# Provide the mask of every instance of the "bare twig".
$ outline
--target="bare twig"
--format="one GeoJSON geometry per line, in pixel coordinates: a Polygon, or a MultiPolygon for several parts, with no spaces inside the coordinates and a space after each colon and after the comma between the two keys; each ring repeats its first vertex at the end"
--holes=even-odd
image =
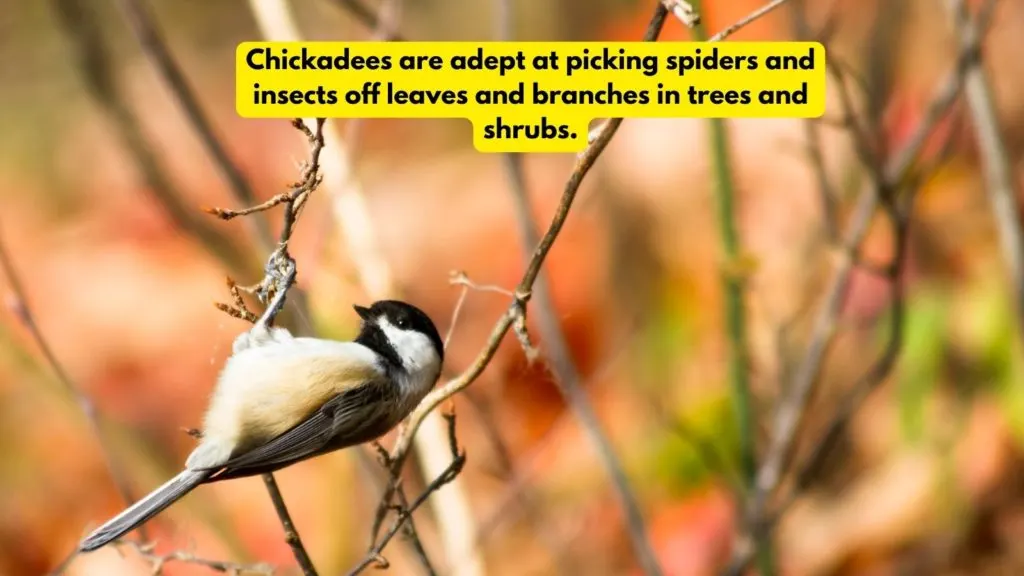
{"type": "MultiPolygon", "coordinates": [[[[722,281],[725,303],[725,327],[729,345],[728,376],[730,391],[739,438],[739,466],[744,485],[748,489],[755,482],[756,454],[755,427],[757,423],[753,407],[754,402],[749,379],[749,357],[744,287],[746,276],[737,264],[744,258],[734,208],[736,192],[733,177],[728,128],[723,118],[713,118],[708,121],[714,178],[714,195],[723,262],[722,281]]],[[[776,572],[770,542],[755,540],[753,548],[757,551],[760,569],[764,576],[770,576],[776,572]]],[[[717,41],[756,20],[781,3],[757,11],[712,39],[717,41]]],[[[693,29],[696,40],[708,40],[704,24],[700,24],[693,29]]],[[[748,525],[744,527],[748,532],[755,533],[748,525]]],[[[698,10],[703,3],[697,2],[698,10]]]]}
{"type": "Polygon", "coordinates": [[[667,10],[673,14],[677,19],[687,27],[691,28],[697,25],[701,22],[700,16],[695,7],[685,0],[661,0],[661,2],[667,10]]]}
{"type": "Polygon", "coordinates": [[[266,211],[290,200],[292,195],[289,193],[282,193],[272,197],[262,203],[234,210],[214,207],[203,208],[204,211],[223,220],[230,220],[240,216],[247,216],[256,213],[266,211]]]}
{"type": "Polygon", "coordinates": [[[486,284],[481,284],[477,283],[471,279],[462,271],[453,272],[449,281],[451,284],[464,286],[475,291],[486,292],[492,292],[505,295],[511,298],[515,297],[514,291],[496,285],[486,284]]]}
{"type": "Polygon", "coordinates": [[[382,23],[382,18],[370,8],[365,5],[361,0],[333,0],[333,3],[341,7],[349,13],[365,27],[376,32],[375,36],[380,40],[393,41],[403,41],[404,39],[394,26],[389,26],[382,23]]]}
{"type": "Polygon", "coordinates": [[[251,564],[242,564],[224,561],[205,559],[183,550],[178,550],[163,554],[154,553],[155,544],[151,543],[143,544],[132,542],[118,541],[119,544],[130,547],[151,565],[151,575],[156,576],[162,575],[165,565],[174,562],[206,568],[215,572],[224,573],[234,576],[242,576],[248,574],[257,574],[269,576],[274,574],[274,568],[268,564],[263,563],[251,564]]]}
{"type": "MultiPolygon", "coordinates": [[[[514,506],[518,505],[520,515],[526,523],[527,529],[552,558],[552,567],[555,574],[570,574],[574,572],[572,557],[565,534],[556,528],[545,515],[546,508],[542,498],[528,481],[518,475],[515,461],[504,436],[500,421],[495,415],[495,404],[473,390],[466,390],[464,394],[469,403],[478,413],[478,420],[495,456],[495,465],[488,468],[488,472],[505,484],[504,499],[480,521],[475,543],[477,547],[484,548],[488,540],[500,524],[517,520],[506,513],[514,506]]],[[[557,423],[548,432],[557,427],[557,423]]]]}
{"type": "Polygon", "coordinates": [[[259,316],[249,310],[240,292],[241,289],[230,276],[226,278],[228,290],[233,300],[233,305],[218,303],[214,303],[217,308],[233,317],[253,323],[258,322],[259,316]]]}
{"type": "MultiPolygon", "coordinates": [[[[499,318],[483,348],[468,368],[461,374],[432,391],[417,407],[400,433],[391,454],[391,468],[394,474],[399,471],[408,455],[414,438],[424,419],[442,403],[474,382],[488,365],[504,337],[511,328],[520,311],[530,297],[532,288],[542,266],[568,215],[580,185],[613,136],[622,119],[611,119],[603,125],[601,131],[584,152],[579,155],[576,165],[565,186],[559,205],[545,234],[535,248],[532,257],[516,290],[514,300],[504,314],[499,318]]],[[[663,26],[667,12],[663,5],[658,4],[644,37],[644,41],[655,41],[663,26]]]]}
{"type": "MultiPolygon", "coordinates": [[[[543,355],[547,357],[557,387],[570,410],[583,427],[603,467],[608,475],[625,517],[626,528],[638,562],[647,575],[661,574],[656,555],[649,539],[638,501],[629,484],[628,478],[581,384],[581,379],[559,321],[546,276],[541,271],[532,286],[534,307],[544,345],[543,355]]],[[[518,154],[505,154],[504,156],[524,258],[528,261],[539,238],[533,219],[522,156],[518,154]]],[[[512,40],[514,11],[508,0],[498,2],[503,20],[498,26],[501,39],[507,41],[512,40]]],[[[526,338],[519,336],[529,360],[536,354],[526,338]]],[[[525,314],[520,314],[522,326],[516,333],[525,334],[525,314]]]]}
{"type": "MultiPolygon", "coordinates": [[[[222,142],[215,133],[212,123],[204,113],[197,97],[181,68],[173,57],[144,0],[118,0],[117,4],[147,58],[162,77],[198,135],[200,140],[224,178],[238,201],[245,205],[256,204],[256,197],[252,188],[237,165],[232,161],[222,142]]],[[[271,231],[265,219],[255,218],[249,220],[264,251],[270,250],[272,246],[271,231]]]]}
{"type": "Polygon", "coordinates": [[[990,0],[977,19],[971,17],[965,0],[945,0],[945,5],[950,16],[961,51],[969,59],[964,80],[965,98],[973,119],[973,126],[979,145],[981,162],[1003,255],[1014,291],[1014,306],[1018,316],[1018,327],[1024,320],[1024,235],[1021,228],[1019,208],[1016,201],[1015,177],[1000,128],[989,79],[982,64],[982,31],[985,24],[978,24],[982,17],[988,17],[995,2],[990,0]]]}
{"type": "MultiPolygon", "coordinates": [[[[910,220],[909,202],[906,210],[898,210],[895,206],[887,205],[885,212],[894,230],[894,257],[888,268],[887,279],[890,290],[889,338],[882,353],[839,402],[837,411],[807,461],[798,472],[793,492],[794,496],[808,484],[810,477],[818,471],[824,458],[828,453],[839,433],[866,397],[889,373],[894,366],[902,347],[903,321],[905,304],[901,274],[904,267],[910,220]]],[[[908,198],[912,199],[915,195],[914,190],[907,190],[908,198]]]]}
{"type": "MultiPolygon", "coordinates": [[[[349,576],[354,576],[374,564],[382,568],[388,567],[387,561],[382,555],[384,549],[390,541],[402,528],[405,523],[411,521],[412,514],[434,493],[457,477],[465,464],[466,458],[465,452],[459,449],[455,428],[455,414],[445,414],[444,416],[448,423],[448,436],[451,455],[451,462],[441,474],[437,476],[411,504],[400,504],[395,518],[390,528],[371,547],[364,559],[349,572],[349,576]]],[[[384,458],[390,459],[384,452],[384,458]]]]}
{"type": "Polygon", "coordinates": [[[456,326],[461,315],[462,308],[468,295],[470,288],[464,285],[454,307],[448,329],[446,332],[443,342],[444,349],[447,350],[456,326]]]}
{"type": "MultiPolygon", "coordinates": [[[[581,384],[581,379],[563,332],[548,288],[546,275],[540,272],[532,287],[534,307],[544,345],[543,355],[547,357],[556,383],[570,410],[581,424],[598,456],[599,461],[609,476],[625,518],[627,531],[638,561],[647,575],[660,574],[661,570],[649,540],[639,505],[623,468],[581,384]]],[[[524,257],[528,259],[539,240],[533,221],[521,156],[507,153],[505,157],[524,257]]]]}
{"type": "Polygon", "coordinates": [[[893,259],[884,269],[884,276],[889,285],[892,308],[889,317],[889,338],[882,353],[871,366],[839,401],[837,410],[809,456],[796,474],[793,488],[790,495],[773,515],[776,519],[810,482],[819,471],[837,439],[854,413],[868,395],[888,374],[894,366],[902,346],[902,324],[905,306],[903,288],[899,275],[904,266],[912,203],[918,189],[930,175],[934,174],[945,161],[953,148],[955,131],[950,131],[942,148],[932,161],[919,172],[910,183],[902,206],[890,203],[886,207],[886,213],[893,228],[895,246],[893,259]]]}
{"type": "Polygon", "coordinates": [[[452,285],[457,285],[463,287],[453,309],[451,320],[443,342],[446,350],[450,341],[461,314],[462,309],[470,291],[490,292],[504,295],[514,299],[514,293],[511,291],[496,285],[491,285],[479,284],[470,279],[464,271],[459,270],[451,271],[449,282],[452,285]]]}
{"type": "Polygon", "coordinates": [[[864,191],[858,202],[843,249],[843,260],[833,279],[824,304],[820,310],[812,331],[807,352],[795,373],[793,382],[788,386],[786,395],[779,403],[771,446],[758,475],[757,488],[758,498],[764,498],[780,481],[785,460],[792,448],[796,435],[806,411],[806,406],[820,371],[821,364],[831,342],[840,308],[849,280],[851,268],[856,262],[855,253],[878,203],[903,187],[928,138],[948,112],[955,100],[961,85],[963,66],[958,66],[940,85],[919,124],[903,146],[880,168],[881,161],[875,157],[867,143],[872,137],[855,128],[860,125],[852,119],[852,104],[846,99],[844,106],[853,138],[860,141],[858,146],[868,158],[862,158],[875,181],[873,187],[864,191]]]}
{"type": "MultiPolygon", "coordinates": [[[[892,369],[902,348],[903,287],[900,276],[905,257],[912,202],[923,173],[913,171],[926,142],[953,105],[961,87],[968,57],[962,53],[954,70],[939,85],[922,119],[902,147],[885,158],[879,158],[872,144],[878,135],[859,123],[851,98],[844,90],[842,73],[835,69],[844,110],[844,124],[848,128],[859,156],[872,178],[872,185],[861,194],[842,248],[842,260],[833,277],[824,302],[813,325],[807,351],[779,402],[775,417],[772,440],[763,464],[758,471],[757,482],[748,509],[751,524],[762,534],[777,520],[786,503],[770,516],[765,513],[767,500],[781,481],[807,411],[807,407],[819,377],[821,366],[833,339],[837,320],[849,283],[852,267],[858,264],[856,252],[877,206],[881,204],[894,229],[894,260],[882,271],[890,286],[892,305],[889,340],[879,357],[839,403],[837,410],[807,463],[799,470],[789,502],[805,486],[809,478],[820,466],[834,440],[868,394],[892,369]]],[[[739,574],[753,555],[748,550],[740,550],[727,573],[739,574]]]]}
{"type": "Polygon", "coordinates": [[[237,246],[235,242],[197,217],[191,208],[183,202],[182,196],[170,180],[156,153],[149,144],[138,120],[118,90],[116,79],[111,69],[109,48],[104,41],[105,35],[97,21],[93,6],[82,0],[51,0],[61,23],[74,47],[73,54],[78,60],[78,66],[90,94],[116,128],[128,152],[133,156],[147,183],[147,187],[177,226],[196,238],[229,269],[241,274],[247,273],[251,260],[248,253],[237,246]]]}
{"type": "MultiPolygon", "coordinates": [[[[436,576],[437,572],[432,563],[420,538],[411,514],[410,514],[402,526],[402,530],[406,540],[412,548],[421,566],[428,576],[436,576]]],[[[395,494],[398,504],[399,509],[408,511],[410,508],[410,504],[406,495],[403,487],[399,486],[395,494]]]]}
{"type": "MultiPolygon", "coordinates": [[[[824,232],[829,241],[836,244],[840,243],[840,236],[837,205],[838,195],[828,175],[823,152],[819,123],[814,119],[807,119],[803,123],[808,156],[816,179],[821,206],[824,232]]],[[[804,0],[793,0],[790,11],[793,16],[793,22],[798,40],[811,40],[812,33],[806,18],[804,7],[804,0]]],[[[816,40],[823,42],[827,41],[832,30],[827,27],[816,40]]],[[[837,2],[833,2],[830,7],[830,16],[834,9],[837,2]]]]}
{"type": "Polygon", "coordinates": [[[289,191],[274,196],[269,200],[255,206],[244,207],[236,210],[215,207],[203,209],[208,213],[224,220],[268,210],[280,205],[284,205],[284,225],[278,239],[278,251],[282,251],[290,240],[295,222],[302,205],[308,197],[321,183],[321,157],[325,142],[323,130],[324,119],[315,119],[315,128],[311,130],[302,119],[294,119],[291,124],[305,136],[310,145],[310,159],[302,165],[300,179],[291,185],[289,191]]]}
{"type": "MultiPolygon", "coordinates": [[[[301,120],[294,120],[292,125],[305,136],[310,146],[310,160],[302,167],[300,180],[294,184],[288,192],[275,196],[282,198],[272,206],[283,205],[283,224],[276,249],[270,254],[265,269],[266,274],[255,290],[256,295],[266,304],[266,310],[253,323],[267,326],[272,325],[277,315],[283,308],[288,290],[294,285],[296,274],[295,262],[288,253],[288,246],[301,206],[321,182],[320,167],[320,158],[324,145],[324,119],[316,119],[315,129],[311,129],[301,120]]],[[[285,539],[305,576],[316,576],[317,572],[304,546],[272,473],[261,475],[285,534],[285,539]]],[[[231,315],[252,321],[254,315],[246,309],[234,281],[229,279],[228,286],[239,313],[225,304],[217,306],[231,315]]],[[[222,209],[210,209],[211,214],[218,215],[229,211],[222,209]]],[[[270,209],[270,205],[261,209],[270,209]]]]}
{"type": "Polygon", "coordinates": [[[847,292],[855,261],[852,255],[860,244],[866,234],[879,200],[874,189],[864,191],[859,199],[842,247],[843,260],[831,280],[824,303],[819,310],[811,332],[807,352],[794,373],[793,382],[789,384],[776,410],[772,441],[758,474],[754,494],[754,511],[763,504],[759,501],[767,496],[780,481],[787,456],[795,441],[796,432],[806,413],[806,407],[825,355],[833,340],[837,319],[847,292]]]}
{"type": "Polygon", "coordinates": [[[707,40],[710,42],[719,41],[723,40],[754,21],[766,15],[787,2],[789,0],[773,0],[760,8],[752,12],[743,18],[714,35],[707,40]]]}
{"type": "MultiPolygon", "coordinates": [[[[44,359],[68,394],[73,397],[86,419],[99,445],[112,480],[126,506],[131,504],[134,499],[126,474],[119,460],[116,456],[103,429],[101,416],[91,398],[83,392],[72,380],[45,338],[29,306],[25,292],[4,244],[0,238],[0,266],[7,281],[11,294],[8,305],[18,319],[27,330],[42,354],[44,359]]],[[[148,540],[147,529],[139,526],[138,531],[142,540],[148,540]]],[[[74,556],[73,552],[62,565],[66,564],[74,556]]]]}
{"type": "MultiPolygon", "coordinates": [[[[527,492],[532,477],[539,472],[540,465],[545,460],[539,455],[546,450],[546,444],[553,442],[559,430],[569,427],[575,416],[569,412],[563,412],[547,430],[541,439],[524,457],[519,459],[514,469],[508,470],[505,489],[485,519],[481,521],[481,528],[476,538],[480,546],[496,528],[510,507],[525,496],[529,499],[527,492]]],[[[603,362],[592,371],[584,388],[593,390],[602,383],[615,366],[619,364],[628,350],[627,343],[633,340],[639,328],[635,326],[619,336],[619,343],[608,348],[613,352],[604,356],[603,362]]],[[[560,551],[563,547],[562,542],[568,542],[564,534],[556,539],[545,539],[544,544],[560,551]]],[[[559,566],[569,566],[564,560],[559,559],[559,566]]],[[[571,569],[565,568],[560,573],[572,573],[571,569]]],[[[543,531],[545,526],[539,526],[538,531],[543,531]]],[[[467,395],[471,392],[466,390],[467,395]]]]}
{"type": "MultiPolygon", "coordinates": [[[[340,227],[346,251],[355,268],[362,287],[372,299],[395,297],[397,289],[390,267],[380,248],[366,199],[357,180],[353,175],[349,145],[334,122],[324,127],[335,152],[325,158],[326,185],[335,221],[340,227]]],[[[433,505],[439,513],[435,514],[442,541],[449,558],[460,560],[452,566],[458,576],[482,576],[484,559],[471,551],[475,522],[466,492],[459,479],[455,478],[434,499],[433,505]]],[[[264,37],[270,40],[300,41],[302,37],[286,0],[250,0],[249,4],[264,37]]],[[[444,473],[448,459],[443,420],[435,415],[428,419],[424,432],[415,438],[422,475],[428,480],[444,473]]],[[[381,18],[374,17],[374,26],[380,32],[389,26],[381,23],[381,18]]],[[[389,503],[394,494],[393,490],[384,489],[389,503]]],[[[350,8],[356,4],[348,3],[350,8]]]]}
{"type": "Polygon", "coordinates": [[[273,474],[269,473],[261,475],[285,534],[285,541],[289,545],[300,568],[305,576],[316,576],[317,572],[303,544],[285,503],[279,487],[273,474]]]}

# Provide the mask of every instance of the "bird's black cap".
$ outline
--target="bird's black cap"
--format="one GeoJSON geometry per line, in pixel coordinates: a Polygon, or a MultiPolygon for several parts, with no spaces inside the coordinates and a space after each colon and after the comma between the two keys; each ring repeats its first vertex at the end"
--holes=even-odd
{"type": "Polygon", "coordinates": [[[427,336],[434,346],[438,355],[443,361],[444,355],[444,349],[443,342],[435,325],[428,315],[416,306],[399,300],[382,300],[373,303],[369,308],[354,304],[354,311],[366,322],[382,317],[386,318],[392,325],[404,330],[414,330],[427,336]]]}

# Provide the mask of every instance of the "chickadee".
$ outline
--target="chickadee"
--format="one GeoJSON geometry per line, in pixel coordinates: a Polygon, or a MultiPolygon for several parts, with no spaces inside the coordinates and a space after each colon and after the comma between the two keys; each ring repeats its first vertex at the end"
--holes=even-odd
{"type": "Polygon", "coordinates": [[[287,330],[259,325],[235,339],[232,354],[221,372],[206,413],[201,441],[186,460],[185,470],[95,530],[79,544],[81,552],[95,550],[144,523],[201,484],[271,472],[309,458],[376,439],[403,420],[435,384],[440,375],[444,352],[442,340],[432,320],[420,309],[398,300],[376,301],[371,307],[353,306],[363,322],[356,340],[347,342],[292,336],[287,330]]]}

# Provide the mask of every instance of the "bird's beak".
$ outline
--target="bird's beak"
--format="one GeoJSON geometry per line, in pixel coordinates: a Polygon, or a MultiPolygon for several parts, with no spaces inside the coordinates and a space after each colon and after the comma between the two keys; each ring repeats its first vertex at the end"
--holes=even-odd
{"type": "Polygon", "coordinates": [[[354,305],[353,307],[356,312],[359,316],[359,317],[365,321],[370,321],[370,309],[359,305],[354,305]]]}

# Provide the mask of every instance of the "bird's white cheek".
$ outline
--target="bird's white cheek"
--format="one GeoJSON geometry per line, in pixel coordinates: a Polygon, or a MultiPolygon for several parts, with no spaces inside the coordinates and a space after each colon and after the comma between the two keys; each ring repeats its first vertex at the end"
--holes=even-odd
{"type": "Polygon", "coordinates": [[[430,339],[425,335],[419,332],[399,329],[385,319],[381,319],[378,325],[392,344],[401,360],[405,370],[411,373],[422,373],[426,375],[438,372],[440,368],[440,359],[430,339]]]}

